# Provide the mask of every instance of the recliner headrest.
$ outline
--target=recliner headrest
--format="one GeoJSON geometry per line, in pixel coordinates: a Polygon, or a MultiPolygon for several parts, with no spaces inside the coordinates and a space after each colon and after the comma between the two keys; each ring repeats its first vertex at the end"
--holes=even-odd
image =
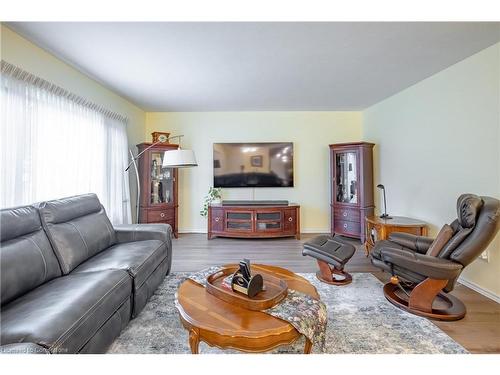
{"type": "Polygon", "coordinates": [[[457,201],[457,211],[458,221],[460,225],[464,228],[471,228],[475,226],[477,217],[484,203],[482,199],[478,196],[473,194],[462,194],[457,201]]]}

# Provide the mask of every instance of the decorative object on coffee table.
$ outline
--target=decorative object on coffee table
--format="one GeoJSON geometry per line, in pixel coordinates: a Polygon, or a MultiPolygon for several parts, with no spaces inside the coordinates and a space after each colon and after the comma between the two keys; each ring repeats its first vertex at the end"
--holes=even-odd
{"type": "Polygon", "coordinates": [[[406,217],[395,216],[388,220],[375,216],[366,216],[365,254],[368,256],[376,241],[387,239],[392,232],[401,232],[408,233],[420,236],[427,236],[428,230],[427,225],[428,224],[422,221],[406,217]]]}
{"type": "MultiPolygon", "coordinates": [[[[291,344],[302,336],[292,324],[282,319],[272,316],[261,311],[252,311],[224,301],[209,293],[204,286],[195,281],[188,279],[179,286],[177,293],[177,307],[182,324],[189,332],[189,342],[192,353],[198,353],[198,345],[201,340],[212,346],[216,346],[222,349],[231,348],[246,352],[265,352],[282,345],[291,344]]],[[[284,280],[289,288],[319,300],[319,296],[314,286],[303,278],[285,269],[277,267],[264,265],[253,265],[252,268],[262,274],[266,281],[266,274],[284,280]]],[[[303,353],[310,353],[313,343],[307,338],[303,353]]],[[[237,267],[235,264],[226,267],[237,267]]]]}
{"type": "Polygon", "coordinates": [[[232,290],[236,292],[242,293],[250,298],[253,298],[259,293],[263,290],[263,279],[261,274],[255,274],[252,276],[250,268],[250,261],[247,259],[245,259],[239,263],[239,269],[233,272],[232,276],[231,281],[232,290]]]}
{"type": "Polygon", "coordinates": [[[233,267],[226,267],[208,276],[206,286],[207,292],[226,302],[249,310],[258,311],[269,309],[277,304],[286,297],[288,288],[286,281],[269,273],[265,273],[261,276],[266,289],[252,297],[243,293],[235,292],[233,289],[227,290],[224,284],[226,277],[232,277],[238,270],[238,265],[233,267]]]}
{"type": "Polygon", "coordinates": [[[355,247],[342,240],[337,236],[320,235],[315,237],[309,241],[305,243],[302,254],[305,256],[310,256],[316,259],[320,270],[315,274],[319,280],[325,283],[335,285],[346,285],[352,282],[352,276],[343,270],[345,265],[355,252],[355,247]]]}
{"type": "Polygon", "coordinates": [[[337,234],[360,239],[361,243],[365,241],[365,217],[373,214],[374,209],[373,190],[373,169],[372,155],[374,144],[365,142],[330,144],[330,165],[331,213],[331,235],[337,234]]]}

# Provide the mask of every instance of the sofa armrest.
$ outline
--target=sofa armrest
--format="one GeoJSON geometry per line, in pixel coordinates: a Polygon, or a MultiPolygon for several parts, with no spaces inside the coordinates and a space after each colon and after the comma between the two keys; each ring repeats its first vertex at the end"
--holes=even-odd
{"type": "Polygon", "coordinates": [[[389,240],[400,245],[417,252],[421,254],[425,254],[434,240],[434,239],[427,237],[414,235],[409,233],[398,232],[394,232],[389,235],[389,240]]]}
{"type": "Polygon", "coordinates": [[[167,253],[168,268],[167,275],[170,270],[172,262],[172,227],[168,224],[129,224],[127,225],[115,225],[114,228],[118,243],[149,240],[157,240],[162,241],[165,245],[167,253]]]}
{"type": "Polygon", "coordinates": [[[45,348],[41,346],[34,343],[11,343],[13,344],[0,345],[0,354],[50,354],[50,352],[45,348]]]}
{"type": "Polygon", "coordinates": [[[463,267],[460,263],[455,262],[445,259],[420,254],[415,252],[413,253],[405,250],[392,248],[385,248],[381,250],[381,256],[383,261],[408,270],[415,273],[434,279],[449,280],[458,277],[463,267]]]}
{"type": "Polygon", "coordinates": [[[114,228],[116,235],[118,243],[137,241],[148,240],[159,240],[163,242],[171,242],[172,231],[171,226],[167,224],[126,224],[124,225],[115,225],[114,228]]]}

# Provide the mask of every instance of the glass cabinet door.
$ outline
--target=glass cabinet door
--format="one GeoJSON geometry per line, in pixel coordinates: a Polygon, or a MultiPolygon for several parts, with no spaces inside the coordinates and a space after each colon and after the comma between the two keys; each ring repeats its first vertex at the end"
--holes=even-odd
{"type": "Polygon", "coordinates": [[[172,168],[164,168],[162,165],[164,155],[164,151],[151,151],[150,168],[151,189],[150,202],[152,204],[167,204],[173,202],[174,186],[174,172],[172,168]]]}
{"type": "Polygon", "coordinates": [[[358,204],[358,192],[357,169],[357,152],[353,151],[347,151],[345,152],[340,152],[336,153],[335,167],[336,171],[336,201],[340,203],[345,203],[358,204]]]}

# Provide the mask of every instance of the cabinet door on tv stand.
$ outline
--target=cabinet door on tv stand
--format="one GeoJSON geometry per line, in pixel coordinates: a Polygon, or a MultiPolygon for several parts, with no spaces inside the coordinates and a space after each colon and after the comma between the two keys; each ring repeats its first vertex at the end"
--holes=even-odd
{"type": "Polygon", "coordinates": [[[282,210],[276,209],[278,210],[271,210],[255,211],[255,232],[282,232],[283,230],[282,226],[283,220],[282,221],[283,215],[282,210]]]}
{"type": "Polygon", "coordinates": [[[216,232],[223,232],[224,230],[224,213],[223,209],[219,208],[210,208],[210,221],[211,231],[216,232]]]}
{"type": "Polygon", "coordinates": [[[288,233],[295,233],[297,224],[296,222],[297,218],[296,211],[295,209],[288,209],[284,210],[284,231],[288,233]]]}
{"type": "Polygon", "coordinates": [[[252,233],[254,230],[254,211],[234,210],[225,210],[224,225],[224,231],[231,232],[245,232],[252,233]]]}

